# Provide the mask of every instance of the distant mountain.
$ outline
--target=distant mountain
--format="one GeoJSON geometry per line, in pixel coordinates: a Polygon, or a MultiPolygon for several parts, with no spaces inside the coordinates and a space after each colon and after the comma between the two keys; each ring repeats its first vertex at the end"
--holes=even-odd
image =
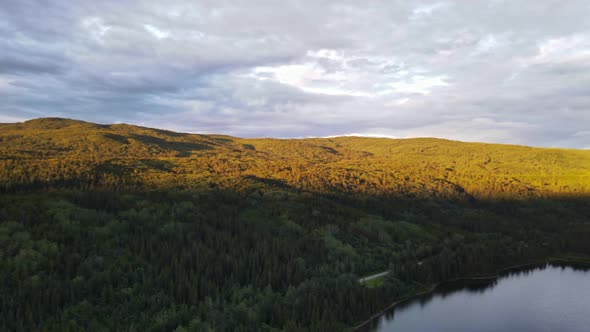
{"type": "Polygon", "coordinates": [[[187,134],[123,124],[105,125],[60,118],[42,118],[21,123],[0,125],[0,186],[10,190],[22,187],[47,187],[153,189],[228,188],[239,190],[270,187],[320,193],[353,193],[386,196],[410,195],[424,197],[488,198],[493,197],[569,195],[590,192],[590,151],[584,150],[537,148],[523,146],[459,142],[432,138],[398,139],[350,137],[298,139],[246,139],[221,135],[207,135],[187,134]]]}

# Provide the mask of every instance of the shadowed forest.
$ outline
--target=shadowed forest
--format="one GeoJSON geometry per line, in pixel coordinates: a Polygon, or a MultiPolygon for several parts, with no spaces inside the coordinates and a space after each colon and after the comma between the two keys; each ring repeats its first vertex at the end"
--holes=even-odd
{"type": "Polygon", "coordinates": [[[483,275],[508,266],[551,258],[582,259],[590,255],[590,151],[460,142],[429,138],[400,140],[354,137],[299,139],[245,139],[226,136],[185,134],[122,124],[102,125],[66,119],[48,118],[0,126],[0,331],[114,331],[347,331],[397,299],[426,289],[437,282],[458,277],[483,275]],[[360,284],[359,277],[383,271],[391,271],[380,283],[360,284]]]}

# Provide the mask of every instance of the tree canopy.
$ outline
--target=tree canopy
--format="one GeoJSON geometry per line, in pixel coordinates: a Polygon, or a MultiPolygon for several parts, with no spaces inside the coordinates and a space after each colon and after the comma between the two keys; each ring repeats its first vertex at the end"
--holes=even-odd
{"type": "Polygon", "coordinates": [[[437,282],[457,277],[485,274],[510,265],[544,260],[550,257],[582,257],[590,254],[590,151],[457,142],[431,138],[399,140],[353,137],[302,139],[246,139],[217,135],[193,135],[127,125],[102,125],[55,118],[0,125],[0,331],[111,331],[345,331],[355,326],[397,298],[416,293],[437,282]],[[386,270],[390,272],[379,284],[359,284],[359,277],[386,270]]]}

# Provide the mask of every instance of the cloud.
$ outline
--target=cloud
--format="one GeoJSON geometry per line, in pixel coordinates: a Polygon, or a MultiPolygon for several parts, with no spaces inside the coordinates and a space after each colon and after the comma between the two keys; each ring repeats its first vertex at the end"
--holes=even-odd
{"type": "Polygon", "coordinates": [[[0,121],[15,121],[44,116],[62,116],[100,122],[126,122],[192,132],[222,133],[243,136],[301,137],[358,134],[397,137],[434,136],[456,139],[548,146],[587,147],[590,118],[590,21],[585,19],[590,13],[587,1],[569,1],[567,7],[556,1],[525,2],[515,6],[506,1],[370,1],[367,5],[354,1],[194,1],[85,0],[77,1],[0,1],[0,121]]]}
{"type": "Polygon", "coordinates": [[[149,24],[144,24],[144,28],[158,39],[163,39],[168,38],[172,35],[171,34],[169,31],[165,31],[158,28],[149,24]]]}

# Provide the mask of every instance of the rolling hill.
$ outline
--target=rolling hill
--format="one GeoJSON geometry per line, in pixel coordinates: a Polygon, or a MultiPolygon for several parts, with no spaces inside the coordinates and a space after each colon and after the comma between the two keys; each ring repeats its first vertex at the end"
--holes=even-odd
{"type": "Polygon", "coordinates": [[[45,118],[14,124],[0,124],[0,183],[7,187],[29,184],[42,187],[87,187],[104,186],[123,189],[140,188],[196,189],[210,187],[237,189],[263,187],[288,188],[316,193],[345,192],[390,196],[401,195],[490,198],[495,197],[573,195],[590,193],[590,151],[460,142],[432,138],[397,139],[350,137],[299,139],[245,139],[227,136],[186,134],[122,124],[104,125],[57,118],[45,118]]]}
{"type": "Polygon", "coordinates": [[[459,277],[480,276],[508,266],[542,262],[548,259],[589,260],[590,247],[590,151],[460,142],[429,138],[399,140],[357,137],[297,139],[248,139],[219,135],[186,134],[122,124],[102,125],[67,119],[47,118],[0,126],[0,331],[268,331],[348,331],[395,300],[429,289],[435,283],[459,277]],[[361,284],[360,277],[381,272],[384,277],[361,284]]]}

